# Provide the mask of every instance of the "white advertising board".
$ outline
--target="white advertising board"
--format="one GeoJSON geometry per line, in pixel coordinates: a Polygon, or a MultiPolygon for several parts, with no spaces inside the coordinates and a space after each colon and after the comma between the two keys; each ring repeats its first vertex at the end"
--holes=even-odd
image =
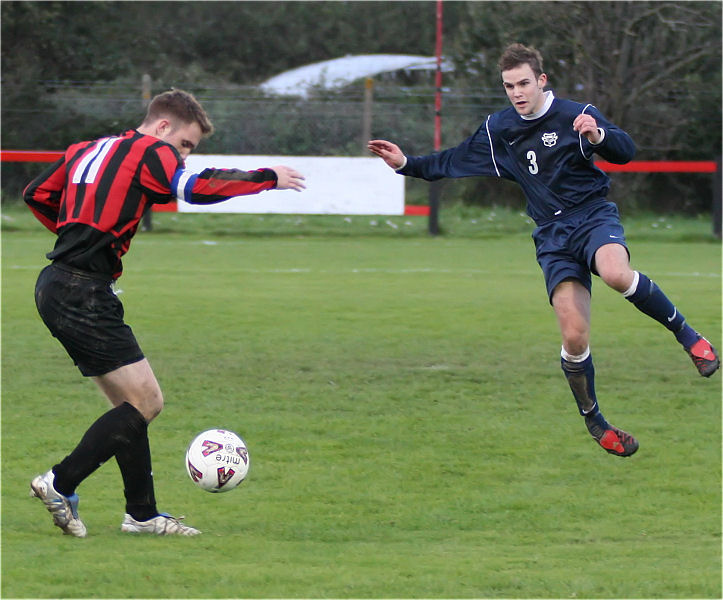
{"type": "Polygon", "coordinates": [[[301,192],[290,190],[270,190],[251,195],[234,197],[227,201],[211,205],[196,205],[178,201],[178,212],[248,213],[371,215],[404,215],[404,177],[397,174],[380,159],[372,157],[339,157],[216,155],[191,154],[186,160],[186,168],[197,173],[209,167],[249,170],[284,165],[294,168],[306,177],[306,189],[301,192]]]}

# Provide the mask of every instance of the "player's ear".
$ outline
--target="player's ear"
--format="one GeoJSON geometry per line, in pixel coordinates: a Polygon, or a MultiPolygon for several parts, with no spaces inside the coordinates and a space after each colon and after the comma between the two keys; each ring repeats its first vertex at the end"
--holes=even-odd
{"type": "Polygon", "coordinates": [[[171,124],[169,120],[164,118],[160,118],[156,123],[155,128],[155,132],[157,137],[161,138],[171,130],[171,124]]]}
{"type": "Polygon", "coordinates": [[[547,83],[547,75],[544,73],[543,73],[539,76],[538,81],[540,83],[540,87],[544,87],[547,83]]]}

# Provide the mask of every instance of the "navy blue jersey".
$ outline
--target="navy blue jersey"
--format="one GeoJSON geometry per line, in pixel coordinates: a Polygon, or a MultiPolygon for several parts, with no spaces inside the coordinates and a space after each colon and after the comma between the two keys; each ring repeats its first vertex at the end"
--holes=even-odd
{"type": "Polygon", "coordinates": [[[631,160],[635,153],[635,146],[628,134],[607,120],[594,106],[557,98],[548,90],[543,114],[525,119],[513,107],[491,114],[474,134],[457,146],[440,152],[424,156],[407,157],[407,164],[397,171],[402,174],[432,180],[473,176],[498,176],[517,182],[522,188],[527,200],[527,212],[538,225],[556,218],[582,205],[605,201],[610,181],[608,176],[593,163],[593,155],[597,154],[609,162],[623,164],[631,160]],[[595,119],[604,136],[600,144],[594,145],[573,129],[573,120],[581,113],[589,114],[595,119]]]}

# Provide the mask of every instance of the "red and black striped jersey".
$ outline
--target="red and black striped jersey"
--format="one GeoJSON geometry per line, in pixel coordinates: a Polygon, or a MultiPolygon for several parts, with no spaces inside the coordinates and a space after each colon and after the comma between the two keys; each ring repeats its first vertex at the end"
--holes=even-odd
{"type": "Polygon", "coordinates": [[[232,169],[206,169],[199,173],[188,172],[180,155],[173,146],[155,137],[130,130],[119,136],[77,143],[66,149],[63,157],[43,172],[26,187],[23,194],[25,201],[41,223],[58,236],[54,248],[46,257],[79,269],[116,278],[122,273],[122,257],[128,250],[143,214],[154,203],[167,203],[177,198],[193,204],[210,204],[220,202],[235,196],[253,194],[276,187],[276,173],[270,169],[247,171],[232,169]]]}

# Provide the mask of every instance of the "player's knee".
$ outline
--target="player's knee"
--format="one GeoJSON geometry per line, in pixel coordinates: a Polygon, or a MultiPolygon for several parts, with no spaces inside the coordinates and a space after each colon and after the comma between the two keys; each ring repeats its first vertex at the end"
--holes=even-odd
{"type": "Polygon", "coordinates": [[[157,380],[149,367],[135,382],[133,394],[137,403],[137,407],[142,413],[148,422],[152,421],[162,411],[164,404],[163,394],[157,380]]]}
{"type": "Polygon", "coordinates": [[[568,354],[575,356],[581,355],[588,349],[588,338],[585,336],[578,336],[574,337],[563,337],[563,347],[568,354]]]}
{"type": "Polygon", "coordinates": [[[146,399],[145,406],[146,404],[144,415],[147,421],[149,422],[159,415],[164,406],[164,397],[159,387],[146,399]]]}
{"type": "Polygon", "coordinates": [[[600,269],[599,273],[602,280],[610,287],[622,293],[629,288],[632,283],[634,277],[634,273],[629,267],[619,266],[614,266],[606,268],[600,269]]]}
{"type": "Polygon", "coordinates": [[[589,345],[589,329],[581,324],[570,323],[562,329],[562,344],[565,351],[569,354],[575,356],[583,354],[587,349],[589,345]]]}
{"type": "Polygon", "coordinates": [[[634,277],[634,273],[630,266],[626,255],[622,254],[622,247],[613,246],[614,251],[604,248],[596,255],[595,267],[601,279],[610,287],[622,293],[629,288],[633,281],[634,277]],[[602,250],[608,250],[607,253],[602,252],[602,250]]]}
{"type": "Polygon", "coordinates": [[[143,416],[149,424],[162,411],[164,403],[163,395],[158,385],[146,384],[135,389],[128,400],[143,416]]]}

